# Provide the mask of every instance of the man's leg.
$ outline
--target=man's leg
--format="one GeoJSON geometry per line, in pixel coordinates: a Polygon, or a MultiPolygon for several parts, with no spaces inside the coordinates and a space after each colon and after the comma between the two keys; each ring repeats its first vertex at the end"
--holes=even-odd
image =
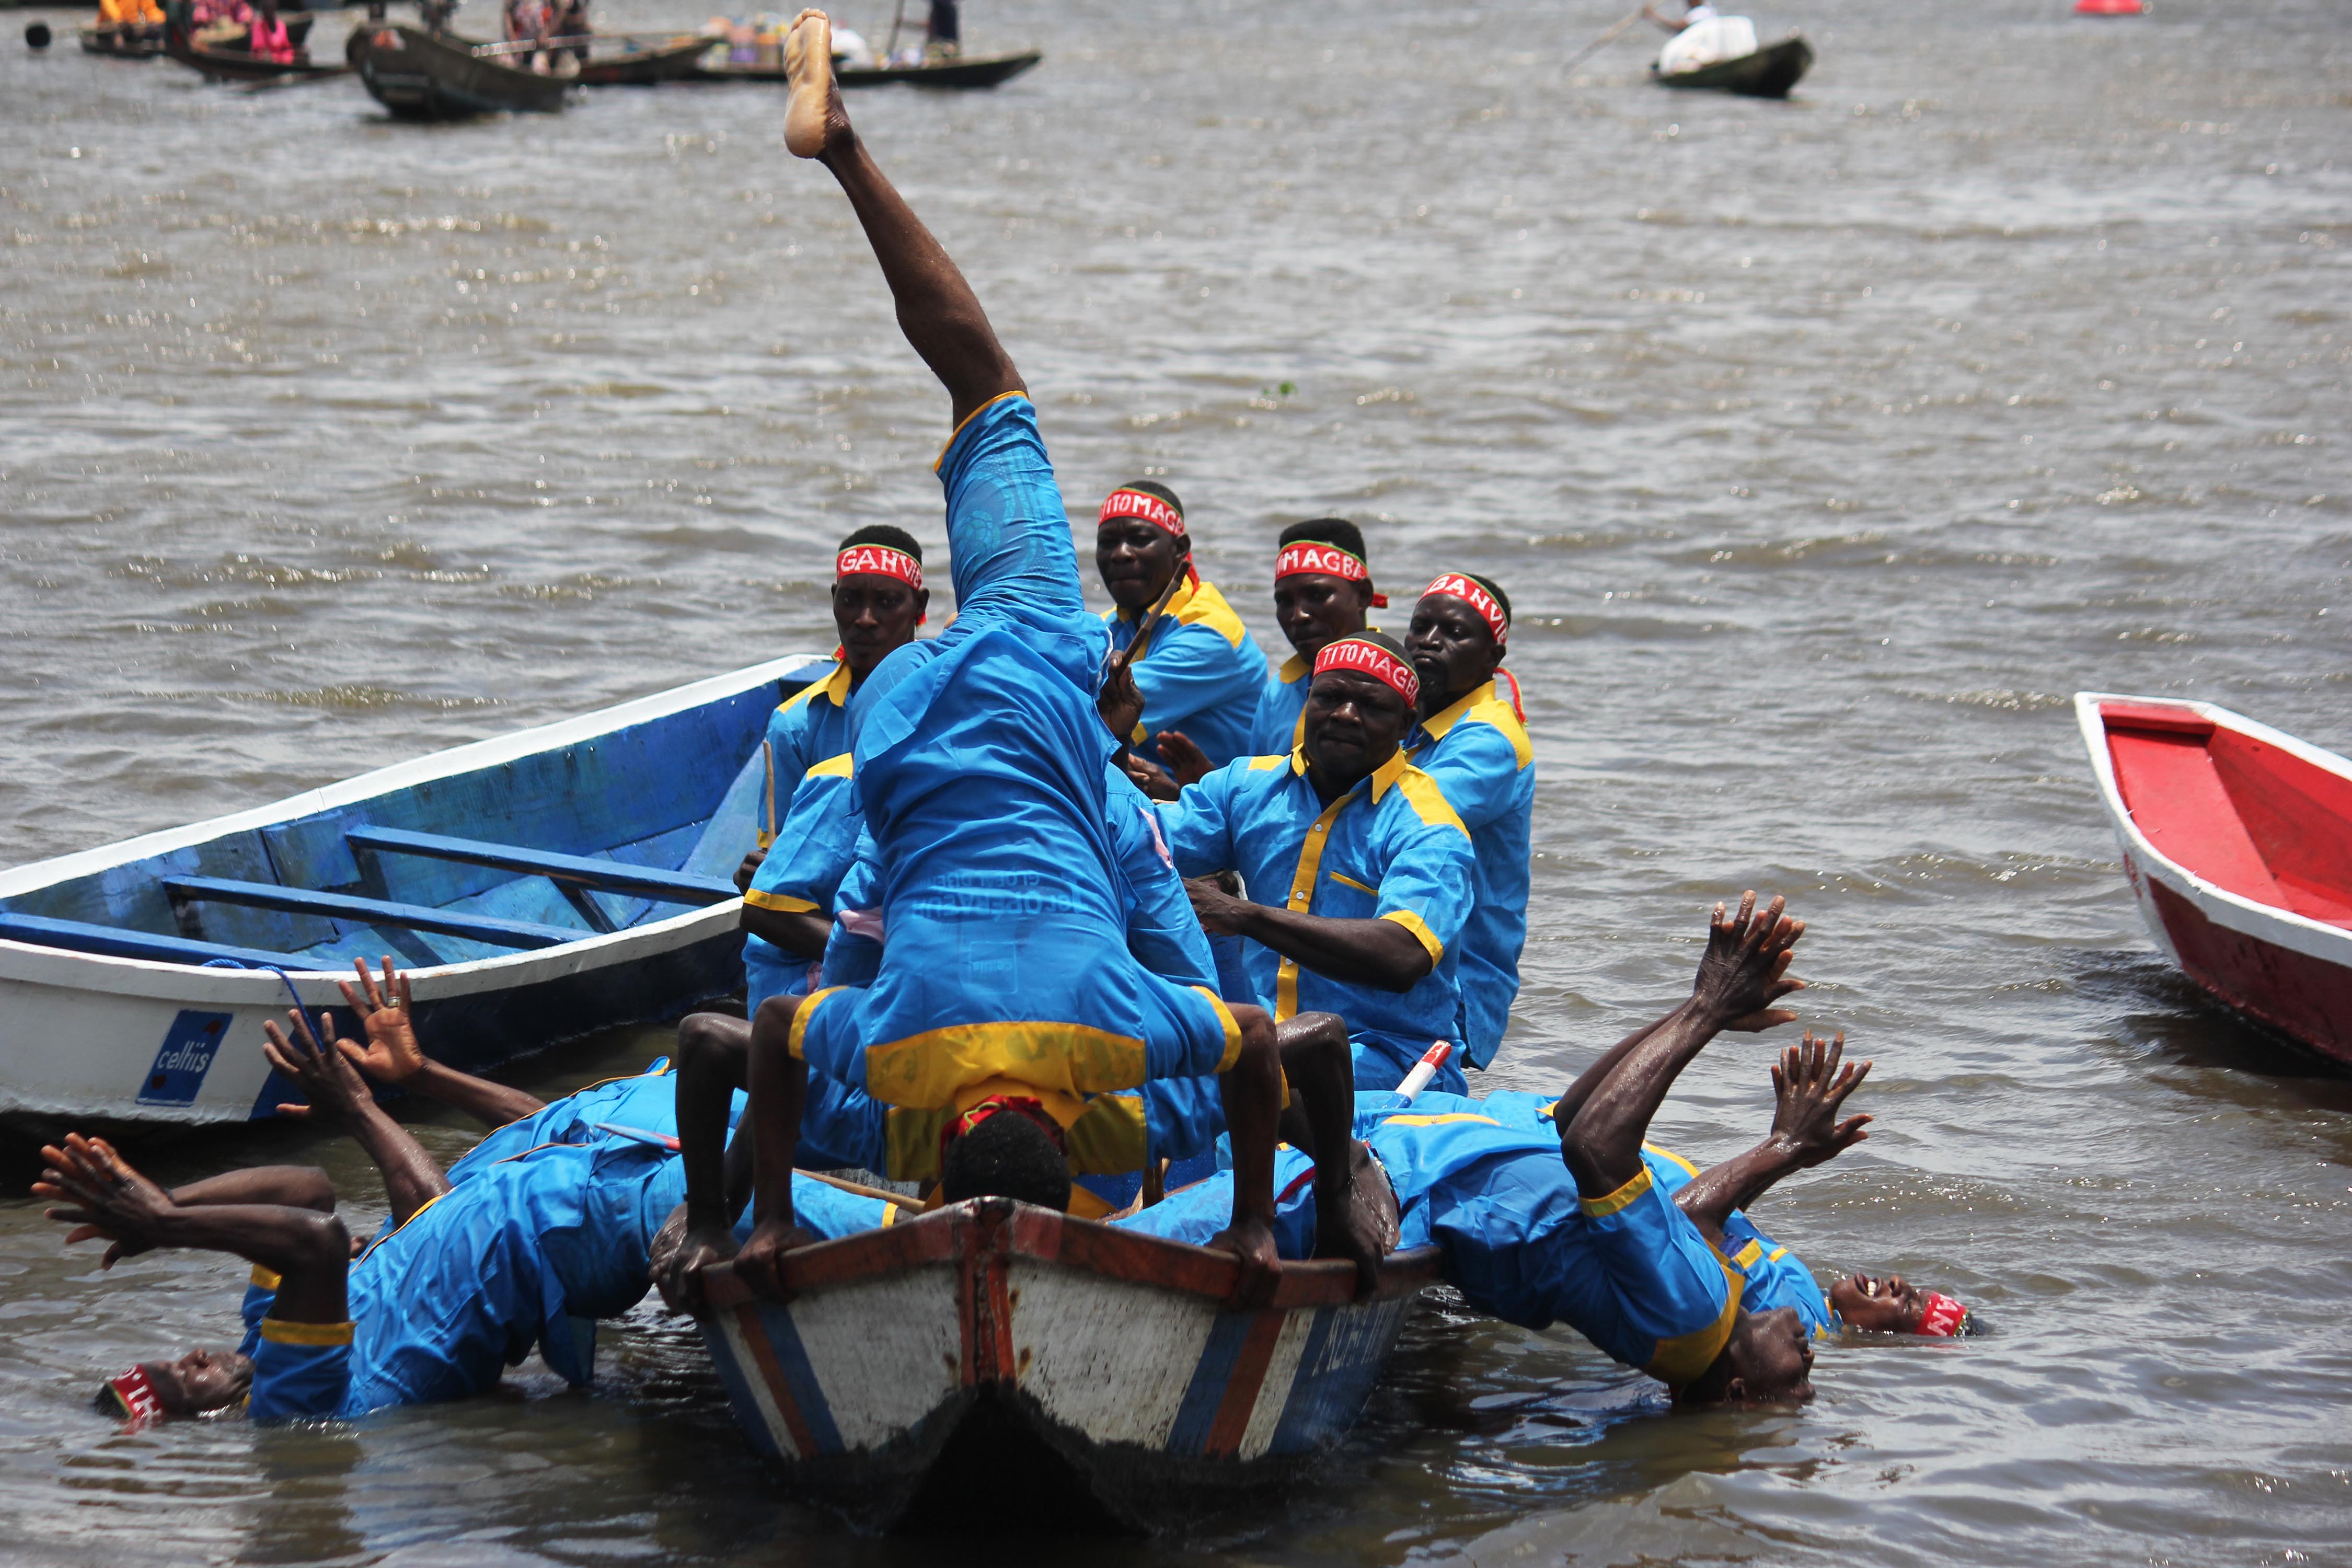
{"type": "MultiPolygon", "coordinates": [[[[897,303],[898,320],[909,343],[932,369],[950,395],[952,427],[998,395],[1024,389],[1019,374],[998,341],[972,289],[947,253],[875,164],[850,122],[827,61],[822,73],[824,96],[823,149],[812,154],[832,171],[862,224],[897,303]]],[[[792,90],[795,101],[816,90],[817,65],[810,59],[794,79],[792,90]]],[[[824,13],[803,11],[793,34],[824,21],[824,13]]],[[[799,105],[787,105],[788,121],[799,105]]]]}
{"type": "Polygon", "coordinates": [[[1282,1068],[1291,1091],[1291,1104],[1283,1111],[1282,1136],[1314,1159],[1317,1210],[1316,1258],[1347,1258],[1357,1265],[1359,1297],[1368,1296],[1376,1284],[1379,1262],[1395,1237],[1395,1199],[1384,1183],[1368,1180],[1370,1152],[1353,1135],[1354,1091],[1349,1039],[1344,1021],[1334,1014],[1302,1013],[1276,1026],[1282,1068]]]}
{"type": "Polygon", "coordinates": [[[747,1083],[752,1025],[744,1020],[710,1013],[690,1014],[680,1025],[677,1057],[676,1117],[687,1190],[682,1226],[666,1226],[654,1248],[651,1272],[667,1302],[676,1310],[692,1310],[699,1306],[701,1268],[732,1256],[736,1249],[727,1180],[728,1120],[734,1090],[747,1083]]]}
{"type": "Polygon", "coordinates": [[[791,1054],[792,1028],[807,997],[776,996],[762,1003],[753,1021],[750,1037],[749,1098],[745,1117],[752,1142],[755,1227],[737,1257],[737,1275],[754,1290],[781,1299],[785,1295],[778,1268],[782,1254],[817,1239],[798,1226],[793,1218],[792,1184],[807,1096],[807,1062],[791,1054]]]}
{"type": "Polygon", "coordinates": [[[1241,1005],[1229,1009],[1243,1036],[1238,1058],[1217,1079],[1234,1155],[1234,1206],[1231,1225],[1206,1245],[1234,1253],[1243,1268],[1235,1282],[1235,1305],[1246,1307],[1263,1305],[1278,1281],[1279,1258],[1273,1231],[1275,1215],[1273,1175],[1283,1092],[1281,1058],[1272,1017],[1260,1008],[1241,1005]]]}
{"type": "Polygon", "coordinates": [[[1784,978],[1790,950],[1803,931],[1803,922],[1783,917],[1784,900],[1778,898],[1759,915],[1754,912],[1755,894],[1744,893],[1738,913],[1727,919],[1722,904],[1716,907],[1706,949],[1690,1000],[1635,1043],[1589,1094],[1562,1135],[1562,1155],[1582,1197],[1598,1200],[1618,1191],[1642,1173],[1641,1145],[1656,1110],[1680,1073],[1719,1030],[1763,1012],[1799,984],[1784,978]]]}

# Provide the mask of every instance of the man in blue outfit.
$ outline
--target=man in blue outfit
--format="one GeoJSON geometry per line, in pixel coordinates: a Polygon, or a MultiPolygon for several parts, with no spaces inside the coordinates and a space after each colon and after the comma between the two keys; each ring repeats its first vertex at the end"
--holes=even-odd
{"type": "MultiPolygon", "coordinates": [[[[1303,741],[1289,753],[1238,760],[1211,773],[1160,809],[1168,841],[1206,931],[1247,938],[1244,961],[1255,991],[1284,1022],[1305,1011],[1332,1012],[1344,1019],[1355,1048],[1358,1088],[1393,1089],[1436,1041],[1460,1047],[1456,945],[1471,910],[1474,849],[1468,832],[1433,779],[1413,766],[1400,746],[1416,719],[1419,679],[1402,646],[1381,633],[1339,637],[1321,649],[1303,716],[1303,741]],[[1208,878],[1230,869],[1245,879],[1248,900],[1230,896],[1208,878]]],[[[1449,1059],[1437,1083],[1444,1089],[1466,1089],[1460,1067],[1449,1059]]]]}
{"type": "Polygon", "coordinates": [[[987,1121],[1015,1119],[992,1135],[1051,1145],[1066,1175],[1067,1135],[1095,1096],[1214,1073],[1237,1163],[1234,1225],[1220,1243],[1241,1256],[1249,1289],[1271,1289],[1272,1149],[1283,1086],[1271,1018],[1153,974],[1129,953],[1107,804],[1106,767],[1139,717],[1132,679],[1103,684],[1108,635],[1083,605],[1066,515],[1024,384],[964,278],[867,155],[824,69],[804,60],[792,84],[786,121],[822,126],[801,148],[833,172],[871,241],[909,342],[950,392],[954,432],[940,462],[958,616],[940,637],[898,648],[877,668],[849,706],[855,789],[877,855],[887,941],[872,984],[769,1000],[758,1012],[740,1079],[720,1053],[681,1059],[678,1110],[691,1219],[688,1236],[659,1265],[669,1299],[692,1303],[703,1267],[735,1252],[723,1205],[723,1110],[735,1082],[749,1079],[758,1222],[737,1271],[754,1289],[773,1282],[775,1258],[807,1237],[793,1223],[791,1184],[812,1073],[892,1107],[947,1114],[940,1168],[951,1174],[957,1140],[987,1121]]]}
{"type": "Polygon", "coordinates": [[[929,594],[923,584],[921,545],[905,531],[887,525],[868,525],[846,534],[837,550],[831,603],[839,640],[834,668],[782,703],[769,721],[762,744],[766,778],[758,845],[736,873],[745,895],[742,915],[749,1006],[793,987],[810,963],[821,955],[832,910],[793,892],[794,848],[813,832],[823,834],[845,808],[844,791],[833,784],[818,784],[804,803],[799,794],[811,775],[845,780],[847,771],[849,699],[883,658],[912,640],[926,616],[929,594]]]}
{"type": "Polygon", "coordinates": [[[1265,676],[1265,658],[1216,585],[1202,578],[1192,562],[1192,545],[1181,503],[1168,487],[1142,479],[1112,490],[1098,510],[1097,565],[1115,608],[1105,615],[1115,651],[1127,654],[1144,709],[1133,730],[1122,736],[1146,762],[1161,763],[1163,744],[1214,767],[1253,750],[1251,730],[1265,676]]]}
{"type": "Polygon", "coordinates": [[[1497,1053],[1518,987],[1518,963],[1525,940],[1536,773],[1533,749],[1516,705],[1516,687],[1507,697],[1497,677],[1507,646],[1510,605],[1499,586],[1484,577],[1451,571],[1436,577],[1416,603],[1404,640],[1422,682],[1422,725],[1412,750],[1412,763],[1433,777],[1470,833],[1475,856],[1474,902],[1461,939],[1462,1033],[1471,1066],[1484,1068],[1497,1053]]]}

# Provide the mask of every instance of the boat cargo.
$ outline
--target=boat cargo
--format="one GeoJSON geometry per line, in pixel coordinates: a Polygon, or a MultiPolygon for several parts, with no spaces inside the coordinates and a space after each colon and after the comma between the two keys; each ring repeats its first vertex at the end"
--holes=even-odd
{"type": "Polygon", "coordinates": [[[73,1123],[209,1123],[265,1118],[300,1096],[269,1077],[260,1026],[292,1005],[335,1006],[353,959],[392,954],[412,974],[421,1043],[434,1058],[474,1071],[614,1024],[670,1018],[741,986],[740,900],[730,877],[767,818],[763,729],[776,705],[831,663],[796,654],[569,720],[451,749],[242,812],[0,872],[0,1121],[33,1131],[73,1123]]]}
{"type": "Polygon", "coordinates": [[[2210,703],[2085,692],[2075,697],[2078,723],[2121,846],[2124,867],[2156,943],[2186,975],[2243,1016],[2338,1061],[2352,1063],[2352,762],[2210,703]]]}
{"type": "Polygon", "coordinates": [[[1297,1479],[1355,1425],[1420,1292],[1440,1277],[1435,1248],[1391,1255],[1369,1300],[1354,1300],[1355,1268],[1343,1260],[1284,1264],[1273,1299],[1255,1310],[1229,1307],[1239,1263],[1226,1254],[1003,1199],[979,1199],[791,1253],[782,1262],[788,1302],[755,1297],[725,1264],[706,1272],[705,1342],[740,1426],[792,1487],[866,1528],[1057,1529],[1105,1524],[1146,1531],[1181,1527],[1297,1479]]]}

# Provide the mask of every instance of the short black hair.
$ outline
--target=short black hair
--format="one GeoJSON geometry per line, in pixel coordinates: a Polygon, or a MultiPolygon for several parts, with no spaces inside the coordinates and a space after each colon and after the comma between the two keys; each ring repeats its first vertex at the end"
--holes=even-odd
{"type": "Polygon", "coordinates": [[[887,524],[868,524],[856,529],[843,538],[837,549],[845,550],[860,545],[877,545],[899,551],[910,556],[919,564],[923,559],[922,547],[913,536],[902,529],[887,524]]]}
{"type": "Polygon", "coordinates": [[[998,1112],[949,1143],[941,1167],[940,1198],[948,1204],[984,1196],[1004,1197],[1060,1211],[1068,1208],[1072,1184],[1066,1158],[1044,1129],[1025,1116],[1010,1110],[998,1112]]]}
{"type": "Polygon", "coordinates": [[[1484,589],[1496,599],[1505,616],[1507,626],[1510,623],[1512,616],[1511,605],[1507,595],[1495,580],[1480,574],[1465,573],[1461,574],[1484,589]]]}
{"type": "Polygon", "coordinates": [[[1300,542],[1327,543],[1336,546],[1369,564],[1369,558],[1363,536],[1358,525],[1344,518],[1328,517],[1294,523],[1282,530],[1277,539],[1277,549],[1300,542]]]}
{"type": "Polygon", "coordinates": [[[1134,480],[1115,488],[1139,492],[1158,498],[1172,508],[1181,521],[1184,519],[1184,507],[1177,494],[1167,486],[1150,480],[1134,480]]]}
{"type": "Polygon", "coordinates": [[[1360,632],[1351,633],[1338,640],[1368,642],[1385,649],[1409,668],[1412,668],[1412,658],[1402,642],[1392,635],[1375,629],[1368,628],[1360,632]]]}

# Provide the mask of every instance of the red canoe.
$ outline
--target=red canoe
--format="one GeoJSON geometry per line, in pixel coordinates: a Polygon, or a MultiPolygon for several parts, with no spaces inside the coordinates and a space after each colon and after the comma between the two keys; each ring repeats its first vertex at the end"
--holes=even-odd
{"type": "Polygon", "coordinates": [[[2076,697],[2077,717],[2107,806],[2116,825],[2127,875],[2158,943],[2191,979],[2242,1014],[2333,1058],[2352,1063],[2352,763],[2210,703],[2083,693],[2076,697]]]}

